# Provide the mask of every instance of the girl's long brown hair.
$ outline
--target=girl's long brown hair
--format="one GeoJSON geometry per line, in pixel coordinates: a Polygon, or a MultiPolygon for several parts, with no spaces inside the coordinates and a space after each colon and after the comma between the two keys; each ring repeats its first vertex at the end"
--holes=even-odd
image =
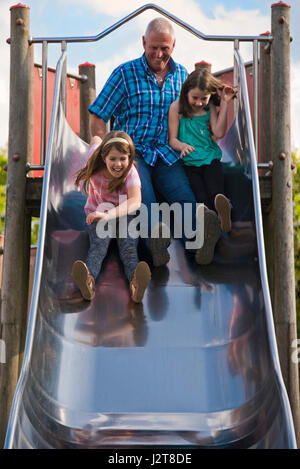
{"type": "Polygon", "coordinates": [[[129,135],[122,131],[112,131],[106,134],[100,146],[96,149],[87,162],[86,166],[77,172],[76,175],[75,185],[82,183],[82,189],[84,193],[88,195],[89,191],[90,178],[95,174],[102,171],[106,168],[105,159],[113,147],[121,153],[128,155],[129,159],[129,163],[128,166],[120,178],[114,178],[109,182],[108,187],[109,192],[113,193],[121,189],[126,177],[132,166],[134,161],[135,151],[133,142],[129,135]],[[122,142],[115,142],[107,143],[110,139],[117,137],[125,139],[128,143],[122,142]]]}
{"type": "Polygon", "coordinates": [[[213,102],[217,107],[220,103],[220,100],[216,90],[221,89],[225,86],[224,85],[221,80],[214,77],[208,70],[204,68],[205,69],[197,69],[190,74],[184,83],[181,90],[179,101],[179,113],[186,117],[192,118],[192,110],[189,104],[187,95],[190,90],[196,88],[200,89],[202,91],[207,92],[207,94],[211,94],[210,102],[213,102]]]}

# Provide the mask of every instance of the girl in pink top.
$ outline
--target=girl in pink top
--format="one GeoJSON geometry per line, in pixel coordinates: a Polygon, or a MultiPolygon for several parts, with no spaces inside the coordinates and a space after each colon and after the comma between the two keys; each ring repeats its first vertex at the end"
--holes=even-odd
{"type": "Polygon", "coordinates": [[[120,255],[129,284],[131,297],[134,302],[141,302],[151,277],[150,269],[146,262],[139,262],[137,251],[138,238],[131,238],[127,228],[125,237],[119,236],[120,218],[128,224],[134,218],[132,214],[141,206],[141,182],[137,171],[133,163],[135,154],[133,142],[125,132],[119,131],[112,131],[107,134],[101,142],[100,137],[93,137],[90,151],[91,155],[85,167],[77,173],[75,184],[80,185],[88,197],[85,207],[86,219],[89,231],[90,247],[85,262],[78,260],[73,264],[72,273],[73,280],[80,290],[84,299],[91,300],[95,294],[95,281],[101,269],[102,263],[107,253],[111,237],[109,230],[105,229],[110,220],[114,220],[116,224],[116,236],[120,255]]]}

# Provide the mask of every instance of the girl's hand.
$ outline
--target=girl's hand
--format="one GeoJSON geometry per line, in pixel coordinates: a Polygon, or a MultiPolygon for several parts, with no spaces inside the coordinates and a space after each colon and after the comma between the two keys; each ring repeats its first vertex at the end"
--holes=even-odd
{"type": "Polygon", "coordinates": [[[86,218],[86,222],[89,226],[92,222],[93,224],[93,221],[102,219],[102,220],[106,218],[106,213],[99,212],[95,211],[88,214],[86,218]]]}
{"type": "Polygon", "coordinates": [[[186,143],[184,147],[181,151],[180,158],[181,158],[186,155],[191,153],[191,152],[195,151],[195,148],[192,146],[187,144],[186,143]]]}
{"type": "Polygon", "coordinates": [[[97,135],[96,135],[92,137],[90,141],[90,146],[95,145],[99,146],[102,142],[102,139],[97,135]]]}
{"type": "Polygon", "coordinates": [[[218,90],[218,93],[221,99],[221,101],[226,101],[224,102],[229,103],[231,99],[233,99],[236,95],[234,88],[228,85],[225,85],[222,90],[218,90]]]}

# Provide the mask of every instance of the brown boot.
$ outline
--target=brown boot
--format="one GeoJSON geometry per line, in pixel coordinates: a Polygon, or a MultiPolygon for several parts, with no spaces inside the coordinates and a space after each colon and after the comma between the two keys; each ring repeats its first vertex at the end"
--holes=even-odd
{"type": "Polygon", "coordinates": [[[221,234],[220,222],[215,212],[211,210],[206,209],[204,212],[204,241],[203,246],[196,251],[195,256],[195,261],[200,265],[207,265],[211,263],[214,257],[214,253],[216,244],[220,238],[221,234]]]}
{"type": "Polygon", "coordinates": [[[151,236],[149,243],[150,250],[152,257],[153,265],[157,267],[168,264],[170,257],[168,250],[171,241],[170,234],[170,230],[166,224],[160,222],[155,225],[152,231],[151,236]]]}
{"type": "Polygon", "coordinates": [[[74,262],[72,269],[72,277],[75,283],[79,289],[84,299],[91,300],[95,295],[95,281],[93,276],[89,273],[89,269],[83,261],[78,260],[74,262]]]}
{"type": "Polygon", "coordinates": [[[215,197],[214,204],[220,220],[221,224],[221,230],[224,232],[230,232],[231,228],[231,208],[229,200],[222,194],[217,194],[215,197]]]}
{"type": "Polygon", "coordinates": [[[134,272],[133,278],[130,283],[130,287],[131,299],[136,303],[142,302],[144,295],[144,293],[148,285],[151,278],[151,274],[150,269],[147,263],[141,260],[138,264],[134,272]]]}

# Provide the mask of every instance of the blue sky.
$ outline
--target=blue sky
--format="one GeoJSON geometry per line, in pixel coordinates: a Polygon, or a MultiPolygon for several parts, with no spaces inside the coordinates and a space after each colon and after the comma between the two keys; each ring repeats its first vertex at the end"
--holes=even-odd
{"type": "MultiPolygon", "coordinates": [[[[30,7],[31,34],[35,36],[79,36],[94,35],[106,28],[147,2],[139,0],[28,0],[25,4],[30,7]]],[[[268,0],[158,0],[153,2],[172,13],[206,34],[249,34],[257,35],[271,29],[271,5],[274,1],[268,0]]],[[[149,20],[157,15],[155,11],[149,10],[125,25],[98,43],[70,44],[68,48],[68,70],[76,72],[79,64],[88,61],[96,65],[97,92],[99,91],[113,68],[122,62],[138,56],[142,53],[141,37],[149,20]]],[[[177,41],[173,57],[184,65],[191,71],[195,62],[203,59],[212,63],[215,71],[232,65],[232,45],[228,43],[216,43],[201,41],[177,26],[175,28],[177,41]]],[[[5,41],[9,37],[10,19],[9,7],[18,3],[8,0],[0,0],[0,57],[3,65],[0,71],[0,102],[1,110],[0,133],[0,147],[7,143],[8,122],[9,82],[9,47],[5,41]]],[[[300,0],[291,0],[291,34],[294,39],[291,46],[292,68],[292,146],[299,146],[300,128],[300,118],[296,115],[300,105],[300,86],[298,78],[300,71],[300,36],[297,21],[300,17],[300,0]]],[[[49,65],[55,66],[60,52],[58,46],[49,45],[49,65]]],[[[250,60],[251,47],[243,45],[241,50],[245,60],[250,60]]],[[[35,62],[41,62],[41,48],[38,44],[35,48],[35,62]]]]}

